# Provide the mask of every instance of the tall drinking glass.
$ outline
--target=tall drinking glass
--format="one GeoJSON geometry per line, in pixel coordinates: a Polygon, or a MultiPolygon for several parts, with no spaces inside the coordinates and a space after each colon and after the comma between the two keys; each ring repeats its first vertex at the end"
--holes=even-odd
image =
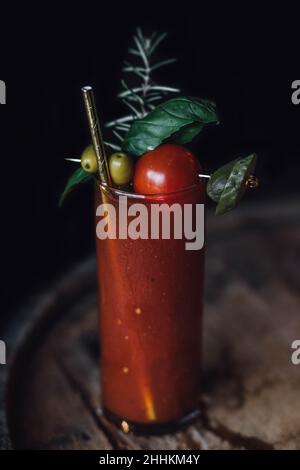
{"type": "MultiPolygon", "coordinates": [[[[137,195],[98,185],[96,189],[96,202],[98,217],[96,214],[96,231],[99,236],[99,221],[103,229],[104,216],[109,224],[110,236],[101,235],[102,239],[96,238],[98,284],[99,298],[102,399],[103,409],[109,418],[120,423],[125,422],[137,429],[149,429],[166,430],[188,420],[197,413],[200,381],[200,366],[202,339],[201,335],[203,290],[204,249],[187,249],[187,240],[180,236],[180,221],[172,211],[176,208],[178,217],[189,206],[188,218],[193,217],[194,230],[196,206],[204,204],[205,184],[200,178],[198,183],[191,187],[174,193],[159,195],[137,195]],[[148,239],[134,216],[139,213],[136,204],[141,204],[147,209],[148,217],[148,239]],[[158,237],[157,224],[152,225],[154,214],[159,214],[160,227],[158,237]],[[170,232],[162,225],[170,219],[170,232]],[[140,235],[134,235],[134,229],[140,229],[140,235]],[[113,227],[118,228],[115,236],[113,227]],[[119,234],[119,222],[122,226],[119,234]],[[124,230],[126,224],[127,237],[124,230]],[[128,217],[126,222],[126,208],[128,217]]],[[[182,218],[182,233],[184,223],[182,218]]]]}

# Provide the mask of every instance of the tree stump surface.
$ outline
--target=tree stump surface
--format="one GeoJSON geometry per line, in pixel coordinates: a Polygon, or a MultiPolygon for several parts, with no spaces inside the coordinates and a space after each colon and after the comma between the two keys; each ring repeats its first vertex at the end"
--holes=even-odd
{"type": "Polygon", "coordinates": [[[207,222],[206,251],[206,294],[204,314],[204,346],[203,385],[199,398],[200,416],[193,423],[176,433],[157,436],[124,434],[102,415],[98,363],[98,336],[95,261],[91,258],[71,272],[57,284],[28,303],[9,326],[3,338],[7,342],[8,364],[0,367],[0,400],[5,396],[5,405],[0,413],[0,447],[20,449],[151,449],[300,449],[300,367],[291,363],[291,343],[300,337],[300,205],[283,203],[242,209],[223,217],[209,217],[207,222]]]}

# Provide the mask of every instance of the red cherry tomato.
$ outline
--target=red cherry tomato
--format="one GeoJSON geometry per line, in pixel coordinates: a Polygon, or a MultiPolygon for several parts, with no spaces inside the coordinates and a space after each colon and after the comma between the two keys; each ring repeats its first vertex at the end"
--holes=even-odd
{"type": "Polygon", "coordinates": [[[133,183],[135,192],[141,194],[150,194],[171,193],[191,186],[198,182],[198,174],[201,173],[201,166],[198,160],[191,152],[181,145],[169,144],[162,144],[153,150],[146,153],[139,158],[136,164],[133,183]]]}

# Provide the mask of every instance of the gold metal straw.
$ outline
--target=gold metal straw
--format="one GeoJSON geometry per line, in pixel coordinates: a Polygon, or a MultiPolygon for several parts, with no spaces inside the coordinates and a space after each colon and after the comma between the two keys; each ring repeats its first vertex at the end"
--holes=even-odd
{"type": "Polygon", "coordinates": [[[100,126],[99,120],[95,103],[94,94],[91,86],[86,86],[82,88],[83,97],[90,130],[93,144],[95,151],[98,163],[98,170],[101,183],[103,183],[109,186],[112,186],[111,178],[108,165],[108,161],[106,156],[105,149],[100,126]]]}

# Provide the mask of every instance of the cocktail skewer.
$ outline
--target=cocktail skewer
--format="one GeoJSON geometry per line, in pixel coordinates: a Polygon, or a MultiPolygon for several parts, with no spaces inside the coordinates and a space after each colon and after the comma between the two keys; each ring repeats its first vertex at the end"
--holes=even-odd
{"type": "MultiPolygon", "coordinates": [[[[250,175],[247,179],[245,183],[247,187],[253,189],[259,186],[259,180],[256,176],[252,175],[250,175]]],[[[205,178],[210,179],[211,177],[211,175],[199,174],[198,176],[202,178],[205,178]]]]}
{"type": "Polygon", "coordinates": [[[259,185],[259,180],[256,176],[252,175],[250,175],[246,181],[246,183],[245,183],[248,188],[254,189],[258,187],[259,185]]]}
{"type": "Polygon", "coordinates": [[[207,178],[208,179],[212,177],[210,175],[200,174],[198,176],[203,178],[207,178]]]}

